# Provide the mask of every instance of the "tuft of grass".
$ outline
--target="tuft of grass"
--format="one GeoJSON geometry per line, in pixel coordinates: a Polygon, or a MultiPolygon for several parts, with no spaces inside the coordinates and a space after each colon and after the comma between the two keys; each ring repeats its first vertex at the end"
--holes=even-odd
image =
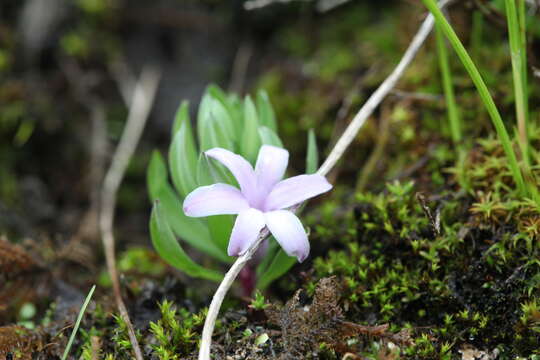
{"type": "Polygon", "coordinates": [[[446,19],[434,0],[422,0],[425,5],[434,17],[436,22],[447,37],[470,76],[489,114],[503,147],[505,153],[508,160],[508,164],[519,192],[523,196],[527,196],[529,192],[527,188],[514,151],[512,145],[509,135],[503,122],[500,114],[488,89],[483,79],[474,63],[452,27],[446,19]]]}

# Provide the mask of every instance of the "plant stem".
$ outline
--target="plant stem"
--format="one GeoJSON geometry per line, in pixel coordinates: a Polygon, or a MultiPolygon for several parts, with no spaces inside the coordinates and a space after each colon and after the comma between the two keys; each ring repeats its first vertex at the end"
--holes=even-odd
{"type": "Polygon", "coordinates": [[[132,91],[128,91],[133,95],[129,105],[129,110],[127,120],[119,144],[116,149],[109,168],[104,178],[101,196],[101,207],[99,217],[99,223],[108,271],[112,282],[113,292],[120,315],[126,324],[135,359],[140,360],[144,359],[132,324],[126,307],[121,294],[121,289],[118,271],[116,266],[115,241],[113,230],[116,203],[118,190],[121,184],[128,166],[137,146],[153,104],[158,87],[160,76],[160,71],[147,66],[142,72],[132,91]]]}
{"type": "Polygon", "coordinates": [[[523,63],[524,58],[523,54],[524,50],[523,48],[525,44],[522,40],[524,37],[524,31],[521,31],[522,26],[518,17],[518,12],[516,6],[516,0],[505,0],[505,4],[507,20],[512,67],[513,80],[515,99],[515,105],[518,130],[518,138],[523,159],[528,169],[529,166],[529,144],[527,132],[528,127],[527,120],[527,96],[524,81],[527,75],[522,73],[525,69],[523,63]]]}
{"type": "Polygon", "coordinates": [[[447,50],[444,36],[440,27],[437,23],[435,27],[436,33],[436,39],[439,63],[442,79],[448,114],[448,118],[453,142],[459,149],[462,138],[461,122],[455,97],[447,50]]]}
{"type": "Polygon", "coordinates": [[[505,152],[508,162],[509,167],[517,187],[518,191],[522,196],[528,194],[518,162],[509,136],[500,114],[478,70],[453,29],[446,19],[434,0],[422,0],[425,5],[433,15],[456,52],[470,76],[489,114],[505,152]]]}

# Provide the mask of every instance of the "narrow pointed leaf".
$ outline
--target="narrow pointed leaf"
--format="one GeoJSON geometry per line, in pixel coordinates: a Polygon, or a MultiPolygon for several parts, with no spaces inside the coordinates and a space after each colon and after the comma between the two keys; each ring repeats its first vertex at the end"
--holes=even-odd
{"type": "Polygon", "coordinates": [[[207,150],[213,147],[220,147],[233,150],[233,140],[235,137],[235,127],[231,118],[231,117],[222,103],[208,92],[203,97],[199,108],[197,130],[198,128],[199,142],[201,147],[201,151],[207,150]]]}
{"type": "Polygon", "coordinates": [[[226,93],[218,86],[214,84],[210,84],[207,88],[207,93],[209,93],[214,98],[219,100],[225,107],[228,102],[228,98],[226,93]]]}
{"type": "Polygon", "coordinates": [[[270,235],[267,240],[268,242],[268,246],[265,254],[261,261],[258,265],[256,269],[256,275],[258,279],[267,271],[275,256],[280,247],[276,240],[270,235]]]}
{"type": "Polygon", "coordinates": [[[257,288],[262,290],[275,280],[277,279],[287,272],[297,261],[296,257],[291,257],[286,254],[281,248],[279,248],[268,268],[262,275],[259,279],[257,283],[257,288]]]}
{"type": "Polygon", "coordinates": [[[223,130],[228,138],[234,139],[236,135],[236,130],[231,117],[227,108],[227,103],[224,103],[225,99],[220,98],[212,97],[213,101],[210,108],[210,116],[223,130]]]}
{"type": "Polygon", "coordinates": [[[206,122],[206,126],[202,130],[202,134],[200,139],[201,151],[203,152],[210,149],[217,147],[224,148],[230,150],[234,150],[234,144],[232,140],[228,135],[225,129],[219,121],[212,117],[210,120],[206,122]]]}
{"type": "Polygon", "coordinates": [[[239,187],[239,186],[233,175],[221,164],[215,160],[209,158],[202,152],[199,157],[197,168],[197,180],[198,186],[202,186],[211,185],[217,183],[222,183],[229,184],[234,186],[239,187]]]}
{"type": "Polygon", "coordinates": [[[224,275],[216,271],[204,268],[193,261],[184,251],[176,239],[166,219],[161,212],[160,203],[156,200],[152,213],[150,223],[150,233],[154,247],[159,254],[167,263],[193,277],[202,278],[214,281],[220,281],[224,275]]]}
{"type": "Polygon", "coordinates": [[[206,219],[207,223],[212,239],[217,247],[221,250],[227,253],[227,249],[231,234],[234,223],[234,217],[230,215],[219,215],[217,216],[211,216],[206,219]]]}
{"type": "Polygon", "coordinates": [[[244,128],[242,133],[242,137],[240,145],[241,153],[246,159],[252,163],[255,162],[261,144],[258,131],[259,125],[257,113],[254,103],[249,96],[245,98],[244,105],[244,128]]]}
{"type": "Polygon", "coordinates": [[[182,206],[182,202],[168,183],[165,163],[159,152],[155,151],[149,166],[147,176],[148,180],[150,197],[152,201],[159,200],[162,208],[163,213],[166,218],[169,225],[177,236],[198,250],[224,262],[231,262],[225,251],[216,246],[210,235],[209,231],[203,220],[186,216],[183,211],[182,206]]]}
{"type": "Polygon", "coordinates": [[[197,131],[199,142],[200,147],[202,148],[202,140],[204,128],[206,127],[209,120],[210,120],[210,116],[209,116],[211,104],[213,100],[210,94],[205,93],[202,98],[199,105],[197,116],[197,131]]]}
{"type": "Polygon", "coordinates": [[[277,127],[276,123],[275,114],[267,93],[263,90],[260,90],[257,95],[257,109],[259,116],[260,125],[266,126],[275,132],[277,131],[277,127]]]}
{"type": "Polygon", "coordinates": [[[258,130],[260,138],[261,138],[262,144],[266,145],[270,145],[278,147],[283,148],[283,144],[280,139],[278,135],[271,129],[265,126],[260,126],[258,130]]]}
{"type": "Polygon", "coordinates": [[[211,185],[215,183],[209,167],[209,160],[204,153],[200,153],[197,168],[197,182],[198,186],[206,186],[211,185]]]}
{"type": "Polygon", "coordinates": [[[318,150],[315,134],[313,129],[310,129],[308,133],[307,158],[306,156],[306,173],[309,174],[315,173],[317,171],[319,163],[318,150]]]}
{"type": "Polygon", "coordinates": [[[156,200],[160,201],[162,205],[163,211],[168,223],[176,234],[187,243],[200,251],[205,253],[221,261],[229,262],[230,260],[225,252],[217,246],[213,240],[208,228],[202,219],[189,217],[184,214],[182,207],[182,202],[176,195],[168,183],[158,194],[156,200]]]}
{"type": "Polygon", "coordinates": [[[148,191],[151,199],[153,200],[156,198],[159,191],[167,181],[167,171],[166,167],[165,162],[158,150],[154,150],[152,154],[150,162],[147,171],[147,177],[148,191]]]}
{"type": "Polygon", "coordinates": [[[183,122],[187,121],[190,122],[189,117],[189,103],[187,100],[183,100],[185,101],[182,101],[175,115],[175,118],[173,122],[173,127],[172,138],[176,134],[183,122]]]}
{"type": "Polygon", "coordinates": [[[183,197],[196,188],[197,154],[190,123],[187,103],[183,102],[177,113],[175,124],[176,131],[169,150],[169,165],[173,182],[178,192],[183,197]]]}
{"type": "Polygon", "coordinates": [[[229,111],[233,122],[235,127],[235,133],[237,134],[237,138],[235,138],[236,143],[239,144],[241,139],[239,138],[242,133],[243,127],[243,103],[236,94],[232,94],[228,96],[229,111]]]}
{"type": "Polygon", "coordinates": [[[211,96],[221,104],[226,111],[230,120],[232,124],[233,129],[232,134],[232,138],[234,142],[238,142],[242,127],[242,111],[241,107],[239,108],[237,99],[227,95],[221,88],[213,84],[208,86],[207,91],[211,96]]]}

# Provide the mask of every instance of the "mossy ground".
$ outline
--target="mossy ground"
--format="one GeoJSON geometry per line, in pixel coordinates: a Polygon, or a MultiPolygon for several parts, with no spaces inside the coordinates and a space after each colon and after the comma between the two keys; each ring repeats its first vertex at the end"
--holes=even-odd
{"type": "MultiPolygon", "coordinates": [[[[299,265],[252,301],[231,294],[219,319],[214,337],[216,354],[222,359],[388,359],[519,358],[540,359],[540,210],[536,204],[517,196],[501,147],[466,73],[454,58],[451,64],[467,141],[457,147],[451,143],[434,46],[429,40],[395,90],[369,121],[331,178],[337,185],[332,194],[310,204],[303,216],[310,230],[311,259],[299,265]]],[[[295,19],[274,32],[267,43],[274,53],[255,85],[266,88],[274,105],[286,147],[291,149],[293,168],[302,172],[305,144],[302,139],[307,129],[315,127],[320,145],[330,145],[358,107],[390,71],[415,31],[423,9],[409,4],[391,4],[382,12],[375,6],[359,2],[314,19],[310,6],[299,5],[292,9],[295,19]]],[[[36,263],[10,247],[11,262],[0,257],[0,269],[10,276],[0,277],[10,294],[0,293],[0,319],[6,324],[19,323],[36,329],[14,326],[0,327],[0,355],[15,358],[59,358],[71,329],[63,327],[74,319],[81,296],[90,283],[101,285],[74,345],[72,358],[131,359],[127,329],[115,312],[104,267],[100,257],[87,259],[89,244],[70,257],[58,255],[58,245],[51,240],[25,242],[27,250],[41,260],[36,263]],[[38,314],[27,315],[20,310],[28,303],[34,304],[38,314]],[[81,290],[61,285],[65,280],[81,290]]],[[[195,359],[204,313],[215,284],[193,281],[165,266],[150,249],[138,247],[121,251],[119,263],[126,298],[144,354],[149,359],[195,359]]],[[[452,7],[452,20],[479,65],[510,129],[514,121],[510,62],[505,35],[495,3],[490,16],[479,16],[480,11],[468,2],[452,7]]],[[[102,2],[80,1],[86,17],[62,37],[62,51],[88,66],[100,56],[110,57],[118,40],[94,29],[107,22],[107,9],[91,6],[102,2]],[[109,39],[93,49],[92,37],[101,34],[109,39]]],[[[2,111],[0,135],[23,148],[33,129],[27,113],[15,69],[0,51],[0,70],[12,75],[0,90],[0,100],[9,104],[2,111]]],[[[25,167],[13,159],[29,159],[38,144],[29,143],[25,157],[19,158],[2,142],[0,194],[5,205],[23,207],[16,171],[25,167]]],[[[537,82],[531,82],[531,141],[536,161],[540,144],[537,82]]],[[[122,212],[141,207],[138,184],[128,183],[119,201],[122,212]]],[[[531,20],[529,39],[532,51],[537,46],[540,25],[531,20]]],[[[144,165],[136,161],[129,176],[143,178],[144,165]]],[[[53,100],[44,97],[36,107],[49,113],[53,100]]],[[[537,66],[533,51],[531,66],[537,66]]],[[[8,233],[18,233],[7,225],[8,233]]]]}

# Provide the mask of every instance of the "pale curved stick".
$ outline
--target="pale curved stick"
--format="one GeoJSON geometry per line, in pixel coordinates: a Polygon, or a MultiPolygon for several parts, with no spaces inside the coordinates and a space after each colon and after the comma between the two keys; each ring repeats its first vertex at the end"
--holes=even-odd
{"type": "Polygon", "coordinates": [[[107,267],[113,286],[113,291],[118,309],[123,320],[126,324],[135,359],[140,360],[144,359],[125,305],[122,298],[119,278],[116,266],[115,249],[115,243],[113,228],[117,193],[127,168],[141,136],[157,92],[160,77],[160,73],[157,69],[149,68],[144,68],[133,90],[132,99],[129,108],[128,118],[119,143],[114,154],[110,167],[104,179],[101,197],[101,207],[99,217],[99,223],[105,254],[107,267]]]}
{"type": "MultiPolygon", "coordinates": [[[[398,64],[394,70],[370,97],[353,119],[337,142],[327,158],[318,171],[319,174],[324,175],[328,174],[342,156],[368,118],[391,90],[395,85],[417,53],[433,28],[434,22],[432,15],[428,15],[424,21],[398,64]]],[[[200,350],[198,360],[210,360],[210,350],[213,331],[218,314],[224,298],[237,276],[244,266],[251,258],[268,234],[268,230],[264,229],[255,242],[247,251],[235,261],[225,276],[214,295],[208,311],[203,330],[200,350]]],[[[441,8],[447,5],[452,0],[443,0],[438,3],[441,8]]]]}

